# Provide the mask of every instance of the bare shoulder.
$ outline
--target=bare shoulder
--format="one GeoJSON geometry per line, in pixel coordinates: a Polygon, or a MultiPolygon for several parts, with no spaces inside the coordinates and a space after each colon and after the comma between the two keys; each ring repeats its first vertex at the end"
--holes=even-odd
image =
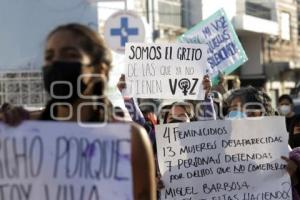
{"type": "Polygon", "coordinates": [[[137,147],[142,147],[146,149],[150,149],[151,151],[151,143],[145,129],[139,125],[135,123],[131,123],[131,128],[132,138],[133,148],[137,148],[140,149],[137,147]]]}
{"type": "Polygon", "coordinates": [[[155,172],[154,157],[150,140],[144,128],[132,122],[131,128],[132,138],[132,164],[134,184],[134,196],[136,200],[150,200],[155,199],[156,195],[155,180],[155,172]]]}

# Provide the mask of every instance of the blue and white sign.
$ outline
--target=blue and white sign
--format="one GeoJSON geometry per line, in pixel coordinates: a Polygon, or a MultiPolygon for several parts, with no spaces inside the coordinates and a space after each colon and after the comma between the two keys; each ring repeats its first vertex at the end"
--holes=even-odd
{"type": "Polygon", "coordinates": [[[205,20],[199,23],[182,35],[179,39],[180,42],[189,43],[208,44],[208,55],[207,59],[208,67],[206,73],[210,75],[214,83],[216,83],[219,71],[229,74],[240,66],[248,60],[244,50],[238,38],[232,25],[228,19],[223,9],[220,9],[215,13],[211,16],[205,20]]]}
{"type": "Polygon", "coordinates": [[[119,11],[111,16],[106,22],[105,24],[105,28],[104,35],[107,43],[110,48],[118,53],[122,53],[122,55],[125,51],[125,46],[127,42],[144,42],[145,40],[145,28],[144,23],[140,17],[133,12],[131,11],[119,11]]]}

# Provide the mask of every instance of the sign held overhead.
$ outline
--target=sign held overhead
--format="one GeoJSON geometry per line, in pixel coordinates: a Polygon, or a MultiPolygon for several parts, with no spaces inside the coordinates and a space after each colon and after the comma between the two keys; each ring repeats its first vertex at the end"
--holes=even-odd
{"type": "Polygon", "coordinates": [[[220,9],[215,13],[207,19],[202,21],[189,30],[177,39],[181,42],[197,44],[207,44],[208,48],[207,55],[208,53],[207,61],[208,65],[207,66],[206,73],[210,75],[215,83],[216,82],[219,71],[224,72],[226,75],[232,72],[248,60],[245,52],[239,40],[231,23],[228,19],[223,9],[220,9]]]}
{"type": "Polygon", "coordinates": [[[174,43],[168,44],[153,44],[133,43],[129,43],[126,45],[125,58],[125,72],[127,89],[127,93],[134,97],[143,98],[179,99],[204,99],[204,92],[202,82],[206,66],[207,45],[174,43]]]}

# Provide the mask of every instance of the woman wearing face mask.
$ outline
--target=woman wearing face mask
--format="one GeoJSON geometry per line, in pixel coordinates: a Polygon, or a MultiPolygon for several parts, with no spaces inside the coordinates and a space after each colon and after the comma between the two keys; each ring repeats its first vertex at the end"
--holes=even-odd
{"type": "Polygon", "coordinates": [[[97,96],[97,103],[100,103],[111,112],[111,104],[104,95],[105,84],[107,82],[111,59],[109,50],[104,46],[103,42],[97,35],[97,34],[84,26],[77,24],[68,24],[70,25],[61,26],[52,31],[48,36],[46,46],[44,58],[45,64],[43,68],[43,76],[45,89],[51,98],[41,116],[41,120],[54,120],[68,116],[74,121],[80,120],[83,121],[104,121],[104,117],[110,121],[114,121],[110,112],[106,117],[106,113],[102,113],[98,114],[98,110],[92,107],[87,106],[81,110],[81,115],[77,116],[77,109],[81,103],[86,102],[92,103],[91,99],[85,97],[92,96],[97,96]],[[76,118],[81,116],[81,120],[76,118]],[[91,74],[96,76],[91,76],[91,74]]]}
{"type": "MultiPolygon", "coordinates": [[[[265,94],[258,90],[250,86],[248,87],[239,89],[232,92],[227,99],[227,104],[229,105],[228,109],[229,111],[228,118],[233,119],[249,117],[271,116],[275,114],[270,104],[270,99],[265,94]]],[[[298,200],[298,195],[297,188],[300,185],[296,185],[298,180],[298,173],[300,165],[300,150],[294,150],[290,152],[290,158],[284,157],[281,158],[287,162],[287,170],[291,177],[294,183],[293,192],[293,199],[298,200]],[[298,160],[294,159],[298,157],[298,160]]]]}
{"type": "MultiPolygon", "coordinates": [[[[47,104],[45,109],[41,114],[39,118],[41,120],[96,122],[114,122],[119,120],[113,114],[114,110],[112,105],[104,94],[104,90],[107,82],[111,64],[110,52],[105,46],[103,41],[96,32],[83,25],[77,24],[66,24],[68,25],[59,26],[48,35],[46,43],[43,72],[44,84],[46,90],[50,96],[50,100],[47,104]],[[82,103],[87,103],[88,105],[82,107],[82,103]]],[[[151,150],[150,142],[144,130],[140,126],[132,125],[132,161],[133,177],[134,199],[145,199],[149,200],[155,198],[155,185],[154,180],[155,174],[153,158],[153,154],[151,150]]],[[[20,120],[15,117],[14,120],[20,120]]]]}
{"type": "Polygon", "coordinates": [[[235,119],[236,118],[254,117],[265,116],[269,116],[271,111],[270,112],[270,107],[268,106],[268,102],[264,94],[260,91],[254,88],[254,87],[249,86],[247,87],[235,90],[228,96],[226,100],[227,108],[228,111],[227,118],[235,119]]]}
{"type": "Polygon", "coordinates": [[[192,111],[192,105],[186,102],[175,102],[169,106],[169,109],[164,115],[163,123],[165,124],[172,123],[179,123],[195,121],[193,112],[192,111]]]}
{"type": "Polygon", "coordinates": [[[288,132],[290,131],[289,128],[291,125],[291,123],[295,115],[294,111],[293,110],[294,106],[292,98],[288,95],[283,95],[279,97],[278,102],[278,110],[280,114],[286,117],[286,127],[288,132]]]}

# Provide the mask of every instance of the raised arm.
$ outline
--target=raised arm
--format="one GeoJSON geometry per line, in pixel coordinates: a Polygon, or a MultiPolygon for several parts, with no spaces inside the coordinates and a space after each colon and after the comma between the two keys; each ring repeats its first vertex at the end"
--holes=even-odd
{"type": "Polygon", "coordinates": [[[123,93],[123,92],[126,87],[125,79],[125,75],[123,74],[122,74],[117,85],[118,88],[122,95],[126,109],[127,109],[133,121],[141,125],[142,126],[144,126],[146,121],[143,115],[138,106],[136,101],[131,97],[126,97],[123,93]]]}

